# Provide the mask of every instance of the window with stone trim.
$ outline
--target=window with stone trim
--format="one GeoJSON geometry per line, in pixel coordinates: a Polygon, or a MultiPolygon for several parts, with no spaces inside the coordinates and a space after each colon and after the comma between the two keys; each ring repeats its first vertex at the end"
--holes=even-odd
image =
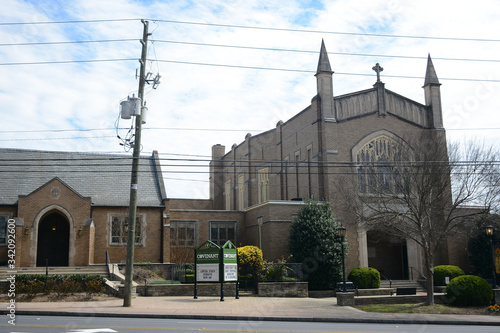
{"type": "Polygon", "coordinates": [[[9,216],[5,215],[0,215],[0,245],[4,245],[7,244],[7,228],[9,216]]]}
{"type": "Polygon", "coordinates": [[[244,176],[242,175],[241,174],[238,178],[238,210],[243,210],[244,208],[244,193],[245,187],[244,176]]]}
{"type": "MultiPolygon", "coordinates": [[[[127,243],[128,216],[118,214],[116,215],[110,215],[110,245],[122,245],[127,243]]],[[[143,236],[144,232],[145,214],[136,214],[135,240],[135,245],[143,245],[143,236]]]]}
{"type": "Polygon", "coordinates": [[[264,168],[259,170],[258,171],[258,202],[260,203],[265,202],[269,200],[269,168],[264,168]]]}
{"type": "Polygon", "coordinates": [[[170,221],[170,239],[172,247],[179,247],[194,248],[196,245],[196,221],[170,221]]]}
{"type": "Polygon", "coordinates": [[[210,240],[220,246],[224,245],[229,239],[236,245],[236,222],[234,221],[229,222],[225,221],[211,221],[210,224],[210,240]]]}
{"type": "Polygon", "coordinates": [[[224,192],[225,198],[225,210],[231,210],[231,182],[230,180],[225,183],[225,194],[224,192]]]}
{"type": "Polygon", "coordinates": [[[400,161],[408,159],[395,141],[384,136],[381,136],[369,142],[358,151],[356,156],[358,185],[358,191],[361,193],[401,193],[406,188],[408,171],[400,161]]]}

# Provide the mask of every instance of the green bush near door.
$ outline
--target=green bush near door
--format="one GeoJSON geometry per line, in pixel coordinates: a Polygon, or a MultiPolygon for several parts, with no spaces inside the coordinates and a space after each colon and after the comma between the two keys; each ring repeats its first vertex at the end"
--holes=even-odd
{"type": "Polygon", "coordinates": [[[464,306],[485,306],[489,305],[493,297],[493,292],[492,288],[487,281],[480,277],[471,275],[463,275],[458,277],[457,277],[450,281],[445,290],[446,297],[453,305],[464,306]]]}
{"type": "Polygon", "coordinates": [[[446,282],[445,278],[448,277],[450,278],[450,281],[456,277],[460,276],[465,275],[464,271],[457,266],[449,265],[440,265],[434,267],[434,286],[446,286],[446,282]]]}
{"type": "Polygon", "coordinates": [[[358,289],[367,289],[380,288],[380,273],[376,269],[369,267],[359,267],[352,269],[348,276],[348,280],[352,282],[356,285],[358,289]]]}

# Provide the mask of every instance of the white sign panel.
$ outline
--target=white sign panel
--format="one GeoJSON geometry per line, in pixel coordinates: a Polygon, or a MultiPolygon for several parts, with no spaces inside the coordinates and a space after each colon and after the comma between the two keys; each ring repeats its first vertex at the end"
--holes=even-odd
{"type": "Polygon", "coordinates": [[[198,264],[196,265],[197,269],[197,282],[218,282],[219,280],[219,264],[198,264]]]}
{"type": "Polygon", "coordinates": [[[224,264],[224,281],[237,281],[237,264],[224,264]]]}

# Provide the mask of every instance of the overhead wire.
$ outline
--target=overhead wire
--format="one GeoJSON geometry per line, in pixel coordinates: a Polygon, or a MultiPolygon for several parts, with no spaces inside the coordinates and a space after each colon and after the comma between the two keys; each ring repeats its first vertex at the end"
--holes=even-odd
{"type": "MultiPolygon", "coordinates": [[[[317,54],[318,50],[307,50],[289,49],[266,47],[219,44],[194,42],[154,39],[151,37],[151,42],[199,46],[230,48],[255,50],[270,51],[285,52],[304,53],[317,54]]],[[[128,38],[124,39],[92,40],[58,41],[46,42],[3,43],[0,43],[0,47],[7,46],[25,46],[48,45],[73,44],[98,43],[119,42],[135,42],[139,40],[135,38],[128,38]]],[[[428,57],[422,56],[399,55],[383,54],[357,53],[351,52],[340,52],[330,51],[327,53],[336,55],[349,56],[374,57],[379,58],[391,58],[414,59],[424,60],[428,57]]],[[[456,61],[479,62],[500,62],[500,59],[485,59],[465,58],[433,57],[433,60],[456,61]]]]}
{"type": "Polygon", "coordinates": [[[365,33],[367,32],[347,32],[337,31],[302,29],[285,28],[242,25],[227,24],[204,22],[196,22],[188,21],[170,20],[155,18],[121,18],[117,19],[105,19],[83,20],[42,21],[20,22],[4,22],[0,23],[0,26],[31,25],[60,24],[100,23],[111,22],[141,21],[143,20],[175,24],[194,25],[215,27],[262,30],[274,31],[295,32],[305,33],[342,35],[372,37],[393,38],[418,39],[443,40],[458,41],[489,42],[500,42],[500,39],[478,38],[456,37],[434,36],[399,35],[395,34],[365,33]]]}

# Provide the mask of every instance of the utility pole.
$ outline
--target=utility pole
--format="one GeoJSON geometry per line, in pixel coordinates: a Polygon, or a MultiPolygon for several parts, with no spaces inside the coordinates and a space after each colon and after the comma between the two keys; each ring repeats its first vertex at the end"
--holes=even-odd
{"type": "Polygon", "coordinates": [[[141,20],[144,26],[143,39],[140,41],[142,45],[142,50],[140,64],[140,71],[138,95],[140,99],[141,107],[140,114],[136,116],[135,137],[133,148],[133,156],[130,195],[127,242],[127,248],[124,295],[124,300],[123,307],[131,307],[133,277],[133,268],[135,244],[136,215],[137,209],[138,174],[141,145],[141,137],[142,117],[144,105],[145,70],[147,56],[148,29],[149,21],[141,20]]]}

